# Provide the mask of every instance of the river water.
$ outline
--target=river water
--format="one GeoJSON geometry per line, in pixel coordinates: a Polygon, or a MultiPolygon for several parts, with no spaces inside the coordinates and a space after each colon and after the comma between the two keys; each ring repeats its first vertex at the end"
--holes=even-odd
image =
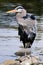
{"type": "MultiPolygon", "coordinates": [[[[20,46],[24,45],[21,43],[23,42],[20,42],[18,34],[18,31],[17,26],[18,26],[16,22],[15,17],[14,15],[6,15],[4,12],[0,11],[0,63],[5,61],[6,60],[12,59],[16,59],[17,57],[14,53],[21,49],[20,46]]],[[[38,22],[37,29],[38,29],[36,38],[31,48],[32,55],[36,55],[40,57],[43,62],[43,18],[39,21],[38,22]]]]}

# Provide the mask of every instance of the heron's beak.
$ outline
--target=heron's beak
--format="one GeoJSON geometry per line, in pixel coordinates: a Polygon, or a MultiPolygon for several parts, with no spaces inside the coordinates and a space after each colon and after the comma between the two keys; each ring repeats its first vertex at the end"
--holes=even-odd
{"type": "Polygon", "coordinates": [[[7,13],[15,13],[19,11],[17,10],[11,10],[9,11],[5,12],[7,13]]]}

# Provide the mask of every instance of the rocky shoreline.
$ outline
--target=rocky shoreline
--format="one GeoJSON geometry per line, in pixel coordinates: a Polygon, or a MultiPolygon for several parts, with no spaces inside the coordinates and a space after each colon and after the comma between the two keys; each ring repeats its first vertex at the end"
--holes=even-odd
{"type": "Polygon", "coordinates": [[[17,59],[13,60],[7,60],[0,64],[1,65],[43,65],[43,63],[40,58],[40,57],[32,55],[31,51],[29,51],[31,50],[27,48],[27,49],[22,48],[22,49],[18,51],[15,53],[18,57],[17,59]]]}
{"type": "Polygon", "coordinates": [[[27,56],[23,56],[18,58],[14,60],[7,60],[0,64],[1,65],[43,65],[43,61],[42,63],[40,59],[38,56],[26,55],[27,56]]]}

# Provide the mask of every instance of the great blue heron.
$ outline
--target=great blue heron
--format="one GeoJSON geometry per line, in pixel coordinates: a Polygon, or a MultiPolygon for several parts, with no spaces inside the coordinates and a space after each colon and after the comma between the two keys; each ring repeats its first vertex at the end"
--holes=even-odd
{"type": "Polygon", "coordinates": [[[20,6],[16,7],[14,10],[8,11],[6,12],[9,13],[16,13],[16,16],[17,22],[19,26],[18,27],[18,33],[20,36],[20,41],[22,41],[24,46],[25,49],[25,44],[27,44],[27,47],[30,48],[36,36],[37,26],[36,27],[37,23],[36,25],[37,22],[34,15],[31,15],[29,16],[26,11],[22,6],[20,6]]]}

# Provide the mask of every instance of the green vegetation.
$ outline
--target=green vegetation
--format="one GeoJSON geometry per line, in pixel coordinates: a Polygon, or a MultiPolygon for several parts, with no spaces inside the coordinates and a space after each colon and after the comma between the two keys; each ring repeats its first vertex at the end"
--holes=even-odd
{"type": "MultiPolygon", "coordinates": [[[[43,0],[0,0],[0,4],[2,7],[2,3],[9,3],[18,4],[22,4],[23,8],[24,6],[26,10],[27,9],[28,12],[37,14],[38,15],[42,15],[43,13],[43,0]]],[[[1,6],[0,8],[1,10],[1,6]]]]}

